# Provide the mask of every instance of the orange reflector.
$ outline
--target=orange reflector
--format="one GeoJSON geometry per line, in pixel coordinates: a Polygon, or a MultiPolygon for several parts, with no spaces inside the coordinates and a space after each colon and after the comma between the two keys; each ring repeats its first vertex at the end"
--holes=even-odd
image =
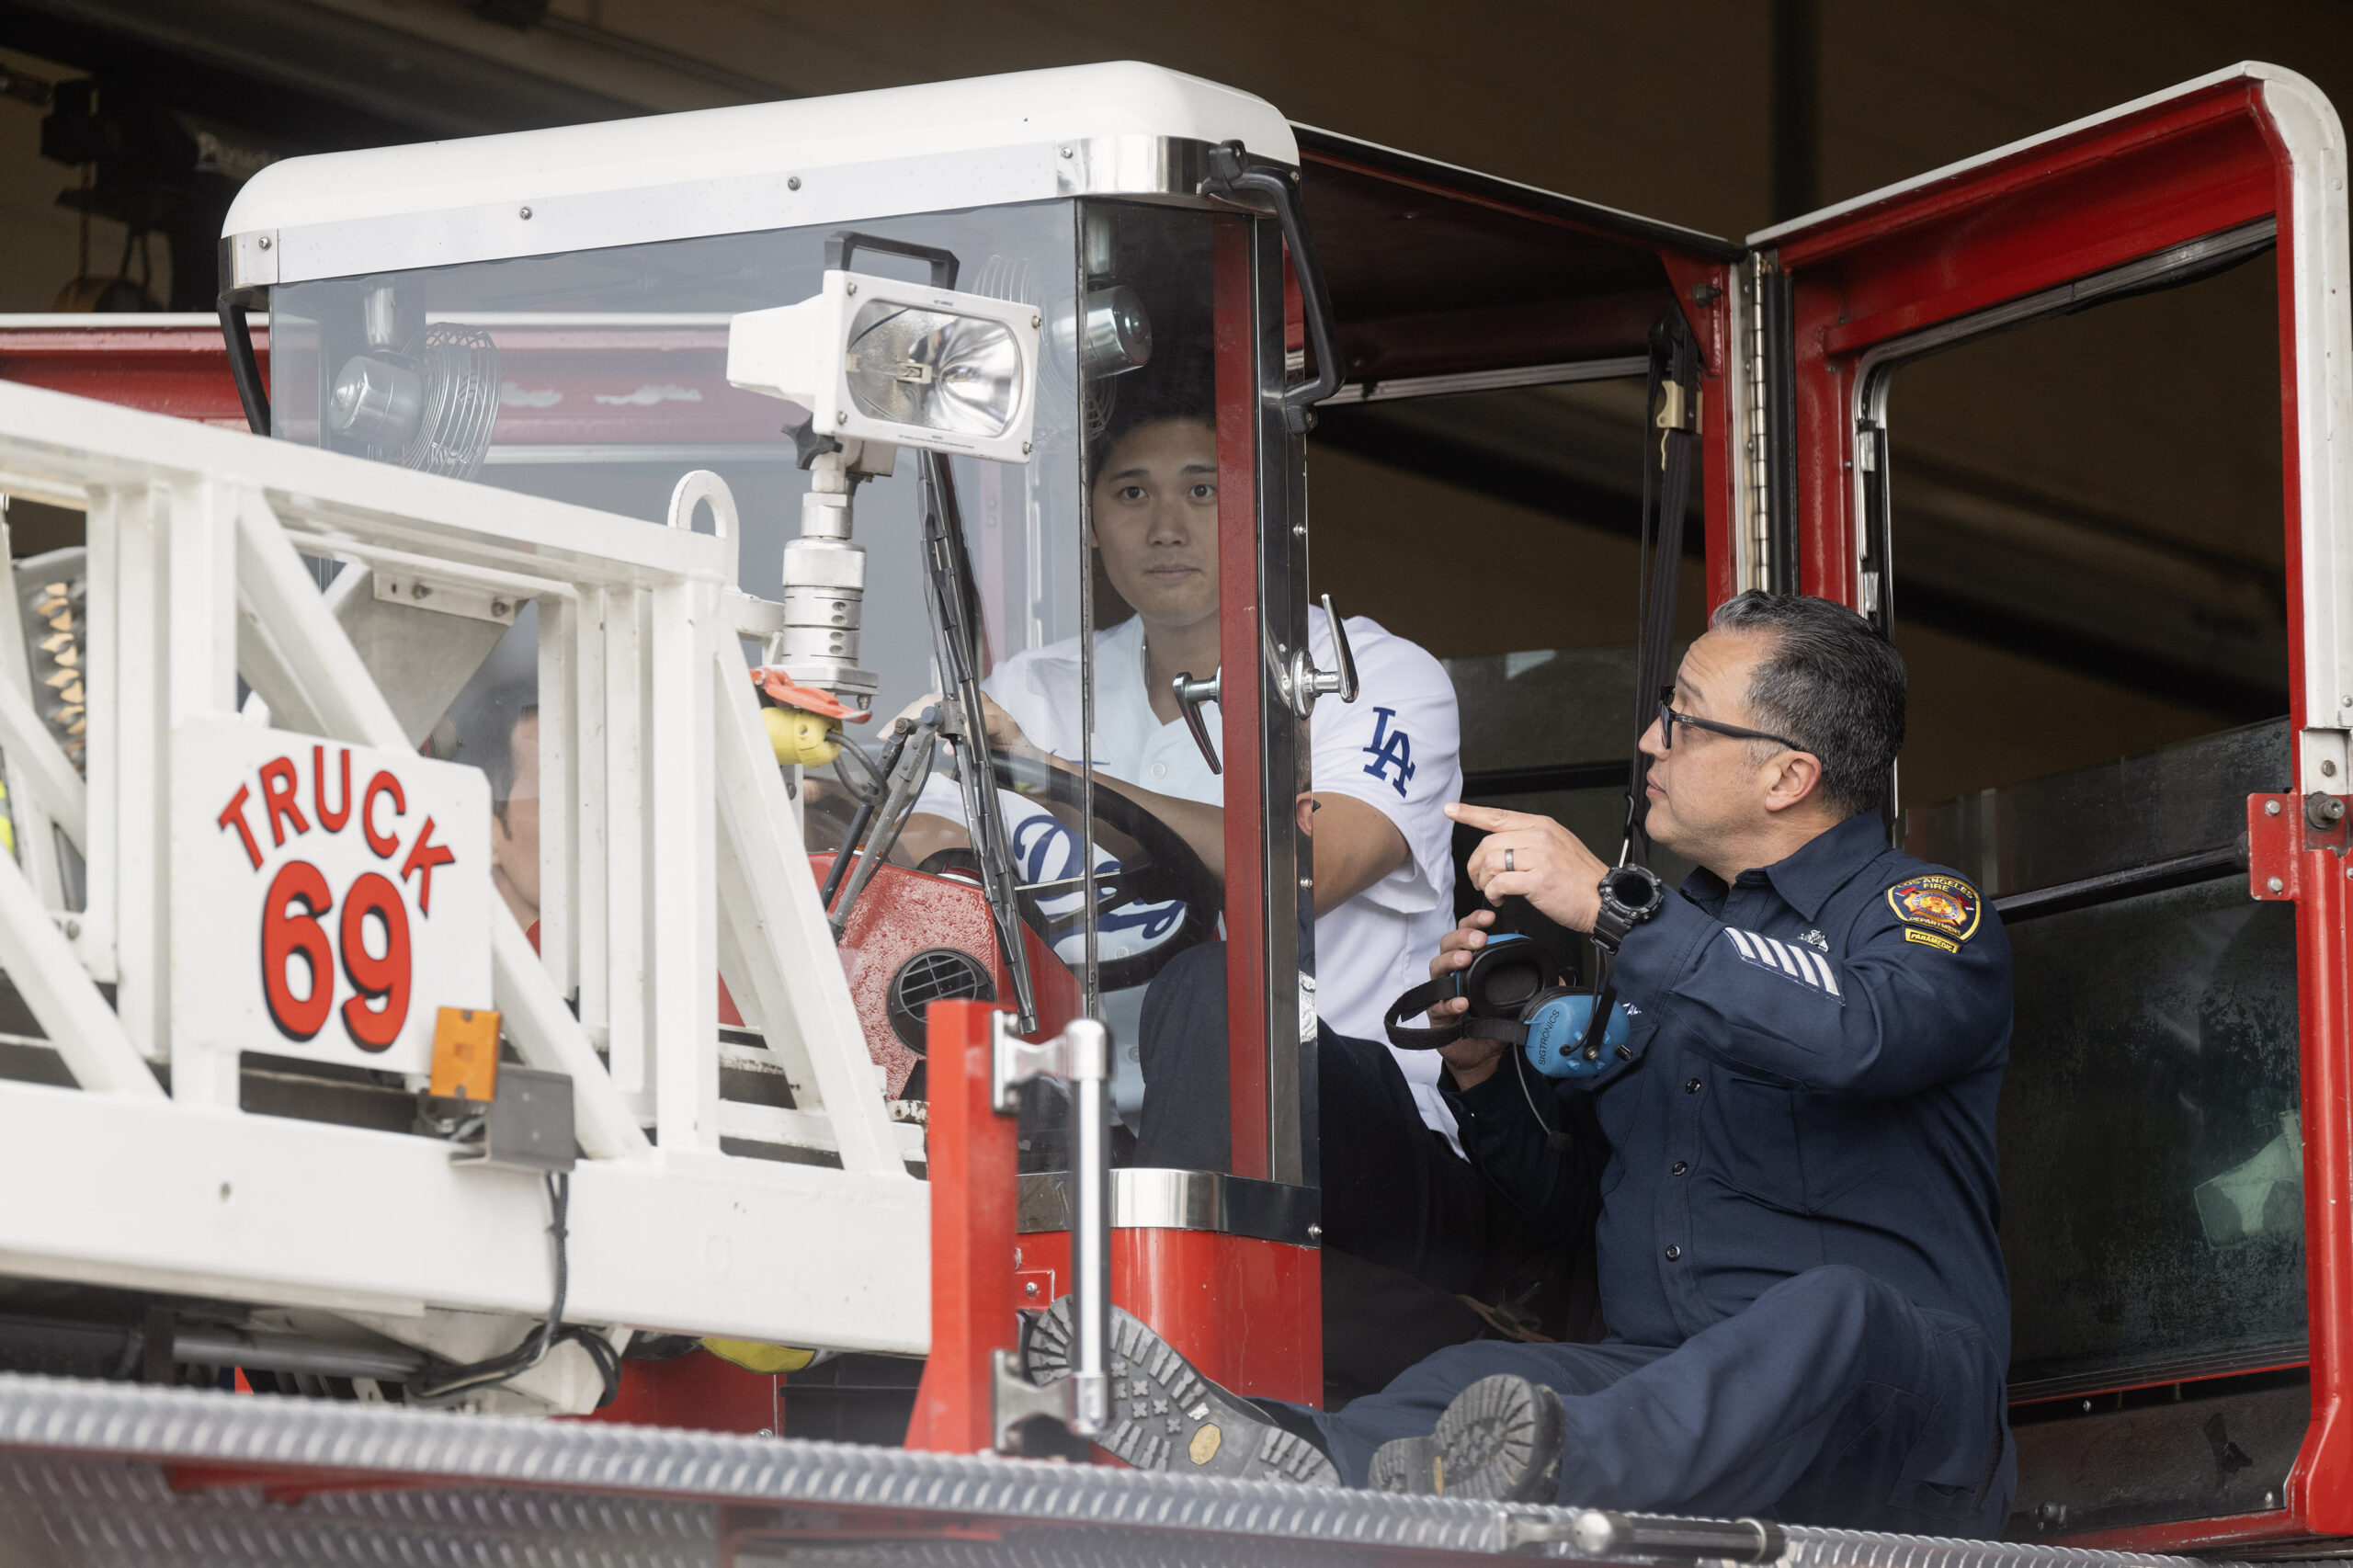
{"type": "Polygon", "coordinates": [[[435,1097],[487,1102],[494,1098],[498,1068],[501,1014],[494,1009],[438,1008],[433,1048],[429,1092],[435,1097]]]}

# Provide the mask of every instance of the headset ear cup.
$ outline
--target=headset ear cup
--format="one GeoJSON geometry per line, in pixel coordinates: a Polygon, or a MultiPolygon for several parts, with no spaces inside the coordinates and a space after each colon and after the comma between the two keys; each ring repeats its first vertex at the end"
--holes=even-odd
{"type": "Polygon", "coordinates": [[[1581,1050],[1596,997],[1590,991],[1555,986],[1532,998],[1521,1014],[1527,1033],[1524,1052],[1529,1067],[1552,1079],[1580,1079],[1596,1077],[1617,1064],[1616,1054],[1606,1052],[1597,1060],[1586,1061],[1581,1050]]]}
{"type": "Polygon", "coordinates": [[[1552,987],[1540,991],[1522,1008],[1520,1016],[1527,1031],[1525,1051],[1529,1064],[1545,1076],[1557,1078],[1572,1075],[1574,1067],[1569,1059],[1578,1037],[1571,1017],[1570,993],[1563,988],[1552,987]]]}

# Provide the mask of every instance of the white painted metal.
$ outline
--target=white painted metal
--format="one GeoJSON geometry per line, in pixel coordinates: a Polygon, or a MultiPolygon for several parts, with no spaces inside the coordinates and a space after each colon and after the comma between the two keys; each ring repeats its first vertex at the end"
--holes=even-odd
{"type": "MultiPolygon", "coordinates": [[[[536,1183],[504,1173],[454,1169],[438,1141],[237,1111],[237,1048],[203,1051],[175,1037],[169,995],[171,883],[165,839],[174,721],[230,714],[241,673],[280,727],[390,750],[414,744],[383,688],[398,671],[363,658],[301,557],[430,563],[441,579],[540,605],[543,958],[502,904],[492,912],[493,991],[525,1060],[571,1076],[583,1162],[574,1177],[569,1316],[575,1321],[849,1348],[920,1352],[927,1339],[927,1190],[905,1173],[920,1133],[890,1122],[733,630],[759,608],[733,587],[734,542],[13,385],[0,383],[0,493],[37,494],[88,506],[90,751],[83,820],[92,907],[60,921],[15,864],[0,858],[0,956],[82,1090],[0,1083],[0,1191],[40,1190],[43,1203],[0,1205],[0,1272],[412,1318],[430,1308],[531,1318],[551,1294],[544,1201],[536,1183]],[[769,1044],[728,1048],[787,1074],[800,1108],[779,1113],[721,1101],[715,982],[722,920],[769,1044]],[[835,1153],[839,1168],[723,1153],[725,1141],[835,1153]],[[173,1063],[173,1096],[165,1097],[142,1055],[173,1063]],[[119,988],[110,1009],[95,982],[101,972],[119,988]]],[[[0,744],[35,756],[13,730],[39,722],[0,695],[0,744]]],[[[65,776],[34,787],[71,802],[65,776]]]]}
{"type": "MultiPolygon", "coordinates": [[[[17,990],[84,1091],[136,1099],[160,1099],[163,1092],[118,1018],[81,965],[13,858],[0,855],[0,965],[16,982],[17,990]]],[[[20,1192],[51,1191],[48,1180],[12,1189],[20,1192]]]]}
{"type": "MultiPolygon", "coordinates": [[[[56,835],[63,831],[77,854],[86,846],[86,791],[80,775],[34,709],[29,652],[21,601],[24,580],[21,568],[0,578],[0,775],[8,789],[7,816],[20,863],[44,907],[62,910],[65,903],[63,869],[56,835]]],[[[0,494],[0,547],[15,561],[6,514],[6,497],[0,494]]],[[[86,642],[86,623],[75,633],[86,642]]]]}
{"type": "Polygon", "coordinates": [[[859,1037],[859,1024],[847,990],[820,983],[840,968],[802,844],[740,654],[725,646],[714,652],[713,710],[721,812],[730,853],[722,858],[729,869],[720,886],[726,912],[745,959],[755,1007],[767,1028],[767,1040],[797,1084],[813,1082],[824,1105],[833,1108],[834,1136],[847,1170],[893,1171],[901,1169],[901,1148],[865,1056],[824,1048],[827,1040],[859,1037]]]}
{"type": "MultiPolygon", "coordinates": [[[[164,827],[142,881],[152,892],[154,915],[166,937],[148,972],[128,964],[118,1001],[153,988],[163,1014],[159,1044],[170,1055],[174,1101],[233,1112],[240,1108],[239,1051],[235,1045],[199,1038],[195,1030],[172,1028],[174,968],[171,950],[170,812],[173,798],[164,780],[183,778],[181,725],[188,721],[234,718],[236,699],[236,535],[242,487],[208,477],[187,477],[148,492],[169,506],[163,528],[165,619],[160,634],[165,663],[155,682],[165,701],[155,744],[159,764],[153,809],[164,827]]],[[[330,977],[316,977],[312,983],[332,985],[330,977]]],[[[125,861],[126,884],[134,867],[125,861]]]]}
{"type": "MultiPolygon", "coordinates": [[[[0,1271],[242,1300],[415,1315],[430,1304],[526,1316],[545,1311],[551,1286],[545,1197],[529,1175],[452,1167],[446,1147],[428,1140],[269,1117],[194,1112],[156,1096],[139,1099],[0,1082],[0,1191],[41,1194],[42,1202],[8,1204],[0,1221],[0,1271]]],[[[928,1259],[926,1186],[902,1174],[861,1173],[707,1153],[672,1159],[582,1162],[572,1176],[569,1317],[576,1321],[893,1352],[922,1352],[928,1340],[928,1259]]]]}
{"type": "Polygon", "coordinates": [[[1116,62],[286,160],[265,168],[243,187],[223,225],[233,287],[268,284],[1094,194],[1193,195],[1173,174],[1168,143],[1241,141],[1251,153],[1295,165],[1299,155],[1291,128],[1270,104],[1231,88],[1148,64],[1116,62]]]}
{"type": "Polygon", "coordinates": [[[558,995],[572,995],[577,988],[579,970],[574,868],[581,840],[575,817],[580,747],[575,732],[578,714],[567,653],[579,641],[580,605],[577,597],[546,597],[538,603],[539,797],[540,814],[540,960],[558,995]]]}
{"type": "MultiPolygon", "coordinates": [[[[0,751],[8,764],[9,813],[18,838],[20,857],[49,868],[54,877],[55,857],[39,838],[44,824],[53,822],[78,851],[86,851],[88,828],[85,784],[39,715],[27,694],[20,631],[14,616],[0,616],[0,648],[13,648],[18,654],[14,669],[0,660],[0,751]]],[[[44,890],[44,902],[56,905],[55,894],[44,890]]]]}
{"type": "MultiPolygon", "coordinates": [[[[110,705],[90,710],[92,743],[111,731],[116,751],[114,765],[99,777],[98,789],[113,796],[115,830],[112,859],[93,861],[90,880],[112,889],[118,1015],[134,1044],[152,1061],[169,1057],[168,905],[160,872],[168,854],[163,789],[168,765],[166,661],[169,653],[166,584],[169,495],[156,476],[110,486],[90,506],[86,525],[92,547],[111,535],[115,565],[112,646],[99,646],[94,635],[89,661],[111,660],[119,676],[110,705]]],[[[217,1099],[218,1086],[199,1084],[195,1095],[217,1099]]]]}
{"type": "MultiPolygon", "coordinates": [[[[642,626],[645,594],[632,584],[607,589],[602,631],[605,676],[602,817],[605,837],[606,910],[624,911],[643,906],[646,867],[642,758],[645,699],[642,677],[642,626]]],[[[607,921],[601,974],[612,1081],[645,1116],[650,1108],[645,1011],[649,986],[642,923],[617,916],[607,921]]]]}
{"type": "Polygon", "coordinates": [[[2263,81],[2263,103],[2290,162],[2290,212],[2283,215],[2281,240],[2289,247],[2293,282],[2286,307],[2293,311],[2296,480],[2300,516],[2305,728],[2299,747],[2299,790],[2343,793],[2353,756],[2347,727],[2353,725],[2353,621],[2346,612],[2353,597],[2353,312],[2348,311],[2347,154],[2343,123],[2328,100],[2308,79],[2263,65],[2248,69],[2263,81]]]}

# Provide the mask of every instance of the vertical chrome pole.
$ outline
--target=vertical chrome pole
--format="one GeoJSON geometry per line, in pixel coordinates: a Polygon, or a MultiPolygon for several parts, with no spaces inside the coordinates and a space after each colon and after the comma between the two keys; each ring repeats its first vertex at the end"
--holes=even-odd
{"type": "Polygon", "coordinates": [[[1068,1068],[1075,1110],[1075,1137],[1071,1177],[1076,1187],[1072,1241],[1075,1342],[1071,1430],[1082,1436],[1100,1435],[1109,1426],[1108,1346],[1110,1280],[1108,1249],[1110,1039],[1107,1026],[1093,1018],[1077,1018],[1067,1024],[1068,1068]]]}

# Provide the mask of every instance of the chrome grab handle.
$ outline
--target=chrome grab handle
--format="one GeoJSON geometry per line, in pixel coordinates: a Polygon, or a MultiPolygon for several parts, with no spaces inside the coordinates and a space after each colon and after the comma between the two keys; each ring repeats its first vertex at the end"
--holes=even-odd
{"type": "Polygon", "coordinates": [[[1035,1078],[1055,1078],[1068,1083],[1074,1107],[1072,1180],[1074,1214],[1071,1232],[1074,1323],[1072,1372],[1067,1381],[1040,1390],[1029,1386],[1001,1351],[997,1374],[999,1449],[1006,1450],[1006,1426],[1028,1415],[1053,1414],[1079,1437],[1097,1437],[1110,1428],[1109,1346],[1109,1088],[1111,1040],[1105,1024],[1088,1017],[1074,1018],[1051,1040],[1031,1043],[1015,1035],[1013,1016],[1001,1010],[992,1015],[992,1107],[1000,1116],[1017,1114],[1020,1085],[1035,1078]],[[1011,1409],[1002,1395],[1008,1392],[1017,1396],[1011,1409]]]}
{"type": "Polygon", "coordinates": [[[1222,673],[1203,680],[1198,680],[1188,671],[1180,673],[1171,681],[1175,701],[1212,775],[1222,774],[1222,764],[1199,710],[1202,703],[1221,700],[1222,673]]]}
{"type": "Polygon", "coordinates": [[[1316,701],[1322,695],[1337,694],[1344,703],[1353,703],[1360,693],[1358,674],[1344,623],[1335,611],[1331,597],[1327,593],[1320,597],[1334,641],[1335,670],[1326,672],[1317,670],[1306,647],[1298,648],[1292,654],[1289,684],[1293,712],[1302,721],[1310,718],[1316,701]]]}

